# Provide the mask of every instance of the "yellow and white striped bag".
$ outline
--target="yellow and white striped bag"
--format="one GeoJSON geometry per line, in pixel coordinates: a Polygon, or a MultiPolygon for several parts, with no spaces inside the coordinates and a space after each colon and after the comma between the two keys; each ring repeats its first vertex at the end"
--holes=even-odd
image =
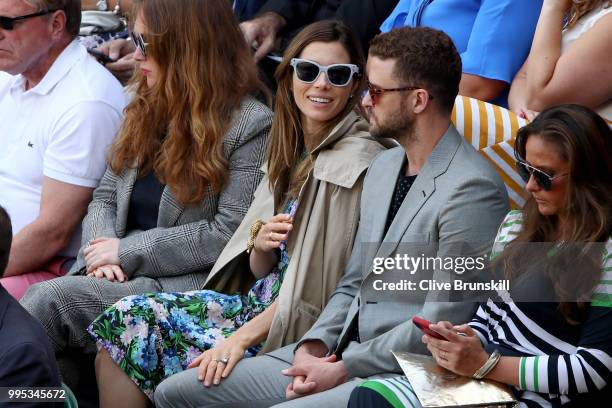
{"type": "Polygon", "coordinates": [[[524,190],[524,184],[515,167],[514,142],[518,129],[528,123],[525,119],[520,118],[514,113],[504,108],[472,98],[460,95],[456,99],[452,115],[452,121],[457,129],[497,170],[506,186],[510,200],[511,209],[521,209],[527,196],[524,190]]]}

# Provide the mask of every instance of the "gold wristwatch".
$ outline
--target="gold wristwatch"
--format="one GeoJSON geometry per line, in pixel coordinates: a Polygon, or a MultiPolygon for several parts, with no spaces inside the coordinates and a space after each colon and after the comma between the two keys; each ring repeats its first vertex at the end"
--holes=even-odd
{"type": "Polygon", "coordinates": [[[255,240],[261,228],[266,223],[261,220],[262,219],[257,219],[251,226],[249,232],[250,233],[249,238],[247,242],[247,253],[249,253],[250,254],[253,249],[255,244],[255,240]]]}

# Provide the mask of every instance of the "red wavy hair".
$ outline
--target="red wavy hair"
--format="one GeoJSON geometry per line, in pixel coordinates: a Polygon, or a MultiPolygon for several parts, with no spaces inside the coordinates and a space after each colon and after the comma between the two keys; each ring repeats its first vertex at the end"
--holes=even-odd
{"type": "Polygon", "coordinates": [[[177,200],[183,205],[195,204],[201,201],[205,195],[219,193],[226,180],[228,164],[223,151],[223,141],[234,114],[247,94],[257,90],[264,91],[250,52],[228,2],[224,0],[136,0],[132,16],[141,15],[147,29],[147,57],[153,59],[161,70],[154,86],[149,88],[143,75],[137,72],[131,82],[137,94],[125,110],[125,118],[119,135],[110,150],[110,166],[117,175],[126,168],[138,166],[140,176],[154,170],[160,181],[171,188],[177,200]]]}

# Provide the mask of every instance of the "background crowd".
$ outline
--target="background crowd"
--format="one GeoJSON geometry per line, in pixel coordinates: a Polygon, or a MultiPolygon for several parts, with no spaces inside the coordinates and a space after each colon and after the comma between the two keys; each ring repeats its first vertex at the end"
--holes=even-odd
{"type": "Polygon", "coordinates": [[[436,363],[456,374],[508,383],[521,407],[597,406],[612,395],[612,187],[612,5],[607,0],[334,0],[327,1],[129,0],[0,0],[0,351],[0,386],[62,386],[75,391],[82,406],[140,406],[419,407],[420,401],[389,350],[432,355],[436,363]],[[490,256],[493,270],[514,282],[510,291],[485,298],[454,300],[441,291],[381,292],[373,289],[374,278],[394,283],[406,279],[451,280],[453,273],[442,269],[372,273],[373,258],[407,256],[467,257],[490,256]],[[576,242],[582,245],[571,273],[557,266],[576,242]],[[422,316],[443,339],[423,334],[409,319],[422,316]],[[534,257],[521,252],[528,243],[545,243],[534,257]],[[500,150],[513,158],[491,160],[500,150]],[[540,301],[524,302],[537,289],[540,301]],[[514,196],[524,186],[521,202],[514,196]]]}

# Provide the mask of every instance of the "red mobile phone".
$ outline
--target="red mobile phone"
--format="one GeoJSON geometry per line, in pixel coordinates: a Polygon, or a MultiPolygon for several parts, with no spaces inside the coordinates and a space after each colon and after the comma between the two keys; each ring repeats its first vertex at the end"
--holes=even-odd
{"type": "Polygon", "coordinates": [[[429,324],[433,324],[427,320],[417,316],[413,316],[412,321],[422,332],[434,338],[442,340],[447,340],[447,339],[438,333],[430,329],[429,328],[429,324]]]}

